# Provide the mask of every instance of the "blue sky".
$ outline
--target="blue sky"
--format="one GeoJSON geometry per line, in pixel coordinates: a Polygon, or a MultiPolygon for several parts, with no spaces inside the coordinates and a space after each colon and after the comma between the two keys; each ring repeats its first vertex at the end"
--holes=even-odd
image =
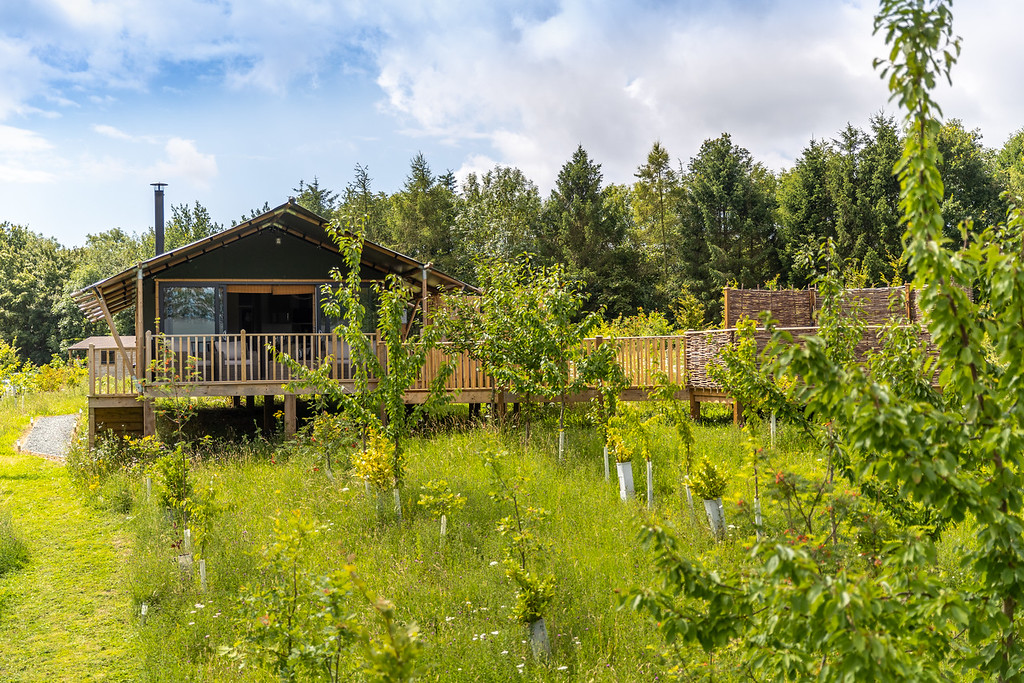
{"type": "MultiPolygon", "coordinates": [[[[872,113],[892,107],[871,62],[884,48],[871,34],[874,3],[838,0],[628,1],[332,0],[29,0],[0,5],[0,217],[71,244],[81,244],[87,234],[115,227],[139,232],[152,224],[151,181],[167,182],[168,203],[201,202],[223,224],[265,203],[280,204],[303,178],[340,191],[351,179],[355,163],[367,166],[376,188],[391,193],[402,186],[412,156],[422,150],[436,173],[451,169],[460,177],[501,164],[519,166],[546,194],[578,143],[603,165],[606,182],[629,182],[656,138],[684,165],[706,139],[726,132],[774,170],[788,167],[811,137],[832,137],[848,122],[863,127],[872,113]]],[[[1024,11],[1019,0],[961,0],[954,6],[955,28],[965,41],[952,88],[940,94],[946,114],[982,130],[987,145],[997,147],[1024,124],[1024,93],[1019,76],[1024,47],[1017,34],[1024,11]]]]}

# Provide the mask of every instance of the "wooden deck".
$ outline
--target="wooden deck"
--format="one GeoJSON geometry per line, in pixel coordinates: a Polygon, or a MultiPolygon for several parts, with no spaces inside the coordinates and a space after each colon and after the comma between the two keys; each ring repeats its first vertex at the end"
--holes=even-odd
{"type": "MultiPolygon", "coordinates": [[[[286,353],[306,368],[315,369],[327,363],[330,378],[343,387],[355,388],[349,346],[336,334],[240,334],[234,335],[177,335],[147,336],[141,359],[137,348],[126,347],[113,364],[95,348],[88,349],[89,372],[88,381],[91,438],[99,428],[128,432],[153,433],[155,427],[151,401],[167,396],[172,387],[177,396],[208,397],[285,396],[285,431],[294,431],[295,396],[314,393],[312,388],[286,387],[294,378],[288,367],[277,360],[277,353],[286,353]]],[[[691,410],[699,411],[700,402],[732,402],[731,397],[717,386],[688,386],[687,377],[707,377],[703,367],[691,367],[692,362],[704,363],[705,332],[674,336],[617,338],[612,342],[596,338],[583,341],[591,349],[602,343],[616,343],[619,361],[631,383],[620,397],[627,401],[647,400],[657,372],[664,372],[670,382],[686,387],[678,397],[691,402],[691,410]]],[[[518,403],[523,399],[509,391],[498,389],[476,360],[443,344],[429,353],[422,374],[406,393],[407,403],[422,403],[440,367],[454,355],[454,371],[445,383],[454,403],[518,403]]],[[[385,348],[374,334],[368,339],[378,357],[386,363],[385,348]]],[[[589,401],[597,392],[587,391],[568,397],[569,401],[589,401]]]]}
{"type": "MultiPolygon", "coordinates": [[[[294,379],[288,367],[277,360],[277,353],[286,353],[306,368],[315,369],[326,363],[331,380],[355,391],[350,347],[336,334],[241,334],[235,335],[165,335],[155,338],[147,335],[141,359],[136,348],[125,348],[118,362],[110,363],[110,355],[101,356],[98,349],[89,348],[89,379],[90,435],[97,429],[122,424],[125,431],[135,431],[141,423],[143,433],[153,433],[152,401],[167,395],[171,386],[176,396],[221,397],[285,396],[285,431],[295,430],[295,396],[313,394],[313,388],[286,387],[294,379]]],[[[689,401],[693,415],[699,415],[700,403],[736,403],[727,391],[709,376],[707,368],[719,358],[723,349],[736,343],[737,329],[686,332],[681,335],[584,340],[584,345],[591,349],[602,343],[615,343],[618,360],[631,384],[620,395],[624,401],[646,401],[659,373],[665,373],[669,382],[683,387],[676,397],[689,401]]],[[[422,374],[406,393],[407,403],[422,403],[440,367],[454,356],[454,371],[445,384],[454,402],[471,404],[490,403],[519,403],[523,398],[497,387],[478,362],[443,343],[429,353],[422,374]]],[[[856,350],[859,356],[877,345],[877,326],[868,326],[856,350]]],[[[799,344],[800,338],[818,332],[816,327],[785,328],[799,344]]],[[[386,363],[385,348],[374,334],[368,340],[378,357],[386,363]]],[[[567,397],[571,401],[588,401],[597,394],[592,389],[567,397]]],[[[754,336],[761,350],[771,334],[759,329],[754,336]]]]}

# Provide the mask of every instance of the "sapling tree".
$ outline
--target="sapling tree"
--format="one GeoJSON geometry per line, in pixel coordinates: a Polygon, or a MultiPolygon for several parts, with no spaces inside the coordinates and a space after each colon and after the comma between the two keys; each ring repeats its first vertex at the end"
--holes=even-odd
{"type": "Polygon", "coordinates": [[[274,541],[263,550],[264,559],[260,573],[265,583],[240,587],[238,618],[242,636],[233,646],[220,648],[220,654],[243,663],[250,662],[269,670],[281,680],[298,681],[327,679],[333,683],[352,680],[358,669],[370,680],[404,683],[420,673],[415,660],[423,645],[416,623],[403,624],[397,619],[395,604],[374,594],[350,561],[322,577],[310,572],[307,563],[310,541],[320,530],[295,510],[285,519],[274,517],[274,541]],[[374,635],[356,609],[356,602],[363,602],[371,608],[383,627],[381,635],[374,635]],[[358,655],[359,664],[352,663],[353,655],[358,655]]]}
{"type": "Polygon", "coordinates": [[[526,505],[525,485],[528,480],[522,475],[510,475],[505,471],[504,453],[486,455],[485,463],[490,469],[495,488],[490,494],[492,500],[509,505],[511,513],[500,520],[497,528],[502,537],[508,541],[505,563],[506,576],[518,586],[515,603],[512,609],[512,618],[530,628],[532,648],[535,656],[548,656],[550,649],[544,618],[548,607],[555,597],[553,575],[542,576],[537,570],[531,571],[528,566],[536,562],[536,556],[547,550],[550,544],[542,540],[536,530],[547,519],[548,513],[545,509],[526,505]]]}
{"type": "Polygon", "coordinates": [[[187,385],[199,379],[199,359],[189,353],[180,357],[163,333],[156,336],[154,357],[150,362],[148,376],[150,380],[147,386],[148,393],[160,395],[164,400],[154,402],[156,411],[174,425],[175,444],[174,457],[168,456],[161,460],[161,466],[173,506],[181,513],[183,525],[187,519],[187,499],[192,489],[188,481],[189,445],[184,436],[185,425],[196,415],[198,407],[187,390],[187,385]],[[178,472],[171,471],[176,464],[178,472]]]}
{"type": "Polygon", "coordinates": [[[361,258],[363,242],[362,223],[357,221],[350,224],[351,231],[328,229],[339,248],[347,270],[344,274],[336,270],[330,274],[339,284],[336,288],[327,287],[324,311],[330,318],[345,320],[337,329],[349,349],[354,378],[354,390],[348,391],[340,384],[331,380],[324,370],[310,370],[284,355],[280,358],[288,364],[298,382],[313,386],[317,391],[351,411],[356,418],[389,441],[396,515],[402,519],[400,490],[404,480],[404,447],[413,427],[426,415],[450,399],[444,385],[454,369],[450,361],[442,363],[436,375],[429,381],[427,393],[422,402],[407,409],[405,394],[422,373],[428,353],[438,345],[441,333],[437,327],[422,321],[418,332],[409,333],[420,313],[419,307],[410,307],[411,294],[406,283],[394,275],[388,275],[383,281],[374,283],[372,288],[377,300],[375,323],[381,347],[363,331],[369,316],[363,298],[361,258]]]}
{"type": "Polygon", "coordinates": [[[813,337],[780,353],[774,373],[786,373],[798,383],[794,394],[812,420],[830,416],[836,436],[857,478],[874,480],[931,511],[934,521],[930,529],[908,528],[888,544],[870,572],[855,565],[824,567],[800,544],[756,545],[750,568],[712,574],[684,556],[670,531],[653,525],[644,529],[644,539],[654,547],[661,586],[634,592],[631,604],[652,613],[669,641],[695,642],[710,653],[737,639],[747,645],[740,655],[742,672],[764,679],[928,680],[971,679],[1019,681],[1024,662],[1017,615],[1024,582],[1022,492],[1024,488],[1024,406],[1020,389],[1024,374],[1024,219],[1020,207],[1012,206],[1006,223],[977,230],[969,221],[960,227],[965,247],[953,253],[943,245],[942,182],[938,168],[939,109],[930,92],[937,80],[947,79],[960,51],[947,1],[883,0],[875,25],[891,46],[887,61],[880,62],[894,99],[905,109],[906,141],[896,170],[900,181],[906,260],[933,345],[933,357],[918,367],[929,381],[937,370],[941,392],[925,392],[919,378],[902,387],[889,362],[839,363],[829,357],[824,339],[813,337]],[[951,582],[935,570],[937,525],[970,522],[972,542],[960,552],[967,581],[951,582]]]}
{"type": "Polygon", "coordinates": [[[459,511],[465,506],[466,498],[459,494],[452,492],[448,483],[443,480],[430,480],[423,485],[423,490],[417,503],[435,517],[440,518],[440,535],[443,542],[446,535],[448,517],[459,511]]]}
{"type": "Polygon", "coordinates": [[[579,374],[589,386],[595,387],[597,395],[593,401],[594,414],[597,422],[601,429],[604,445],[603,453],[605,480],[609,480],[609,454],[608,429],[612,418],[616,414],[619,397],[622,391],[629,387],[631,383],[618,360],[618,355],[614,337],[598,344],[596,349],[585,356],[577,367],[579,374]]]}
{"type": "Polygon", "coordinates": [[[691,474],[693,446],[695,442],[692,422],[682,401],[676,396],[684,390],[684,386],[670,381],[666,372],[659,370],[655,372],[655,387],[650,393],[649,398],[656,401],[663,417],[675,430],[682,453],[684,484],[688,506],[692,509],[692,498],[689,485],[685,478],[691,474]]]}
{"type": "MultiPolygon", "coordinates": [[[[588,378],[576,369],[584,364],[588,354],[581,342],[601,323],[598,313],[583,313],[584,297],[577,282],[568,281],[561,267],[535,268],[524,255],[512,264],[489,264],[480,269],[480,277],[483,293],[481,297],[456,296],[448,299],[447,307],[453,312],[446,324],[446,334],[453,345],[478,360],[499,388],[507,388],[528,401],[534,396],[560,401],[559,422],[559,458],[564,448],[564,419],[566,398],[587,387],[588,378]]],[[[529,439],[530,424],[528,416],[525,436],[529,439]]]]}

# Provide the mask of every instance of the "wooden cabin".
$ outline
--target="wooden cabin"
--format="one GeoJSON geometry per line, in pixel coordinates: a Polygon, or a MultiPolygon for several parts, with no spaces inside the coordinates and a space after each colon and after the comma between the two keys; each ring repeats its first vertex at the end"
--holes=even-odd
{"type": "MultiPolygon", "coordinates": [[[[283,387],[291,378],[288,368],[276,361],[276,351],[284,352],[307,367],[317,367],[328,357],[335,359],[331,374],[341,383],[352,379],[345,344],[332,332],[338,321],[326,317],[321,306],[321,286],[332,283],[331,270],[346,268],[338,248],[326,229],[327,220],[291,201],[255,218],[198,241],[158,255],[77,292],[74,298],[90,320],[108,322],[111,337],[83,341],[89,361],[89,398],[90,440],[101,429],[143,434],[155,433],[153,399],[163,395],[159,376],[154,376],[152,362],[156,357],[166,364],[157,374],[176,376],[189,396],[284,396],[286,430],[295,429],[295,394],[283,387]],[[119,336],[111,316],[135,307],[135,336],[119,336]]],[[[372,308],[371,285],[392,273],[403,279],[415,296],[413,304],[427,313],[430,300],[446,289],[471,289],[468,285],[425,264],[374,243],[366,242],[362,251],[361,276],[372,308]]]]}
{"type": "MultiPolygon", "coordinates": [[[[327,317],[321,307],[321,286],[332,283],[331,270],[346,267],[323,218],[291,201],[260,216],[212,236],[157,256],[75,293],[77,303],[92,321],[106,320],[111,336],[84,341],[89,361],[89,431],[91,443],[99,429],[138,434],[155,434],[154,400],[166,394],[170,375],[177,395],[247,397],[264,396],[265,422],[271,422],[275,395],[284,397],[285,433],[296,429],[296,397],[312,390],[290,387],[291,371],[277,359],[280,352],[311,369],[331,358],[330,377],[339,384],[354,386],[349,350],[334,330],[338,322],[327,317]],[[135,307],[135,336],[118,336],[111,316],[135,307]]],[[[815,291],[725,290],[725,329],[696,331],[670,336],[615,339],[618,359],[632,385],[620,394],[623,400],[646,400],[660,372],[682,389],[676,397],[689,400],[692,414],[698,416],[702,402],[733,403],[736,420],[740,413],[731,395],[706,372],[726,347],[736,343],[736,320],[769,312],[796,338],[815,333],[817,299],[815,291]]],[[[366,241],[362,254],[361,275],[372,310],[371,284],[393,274],[405,280],[425,320],[438,309],[439,293],[447,289],[472,290],[469,285],[390,249],[366,241]]],[[[421,402],[442,363],[454,360],[454,370],[445,387],[461,403],[495,402],[499,407],[522,400],[494,383],[473,358],[442,346],[431,351],[419,379],[406,392],[407,403],[421,402]]],[[[857,352],[877,347],[877,326],[894,314],[908,322],[920,319],[913,291],[907,287],[852,291],[869,323],[857,352]]],[[[759,349],[768,340],[767,330],[756,334],[759,349]]],[[[587,390],[569,400],[589,400],[595,392],[587,390]]],[[[367,329],[371,345],[377,346],[377,332],[367,329]]],[[[584,342],[590,349],[604,341],[592,338],[584,342]]]]}

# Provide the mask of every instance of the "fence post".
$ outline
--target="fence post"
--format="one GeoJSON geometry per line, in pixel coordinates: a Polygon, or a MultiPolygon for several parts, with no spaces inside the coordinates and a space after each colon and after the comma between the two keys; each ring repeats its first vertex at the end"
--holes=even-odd
{"type": "Polygon", "coordinates": [[[240,329],[240,353],[241,373],[241,377],[240,381],[244,382],[248,380],[247,363],[247,358],[248,354],[247,349],[247,339],[245,329],[240,329]]]}
{"type": "Polygon", "coordinates": [[[90,395],[97,395],[96,386],[95,357],[95,346],[90,343],[88,350],[88,365],[89,391],[90,395]]]}

